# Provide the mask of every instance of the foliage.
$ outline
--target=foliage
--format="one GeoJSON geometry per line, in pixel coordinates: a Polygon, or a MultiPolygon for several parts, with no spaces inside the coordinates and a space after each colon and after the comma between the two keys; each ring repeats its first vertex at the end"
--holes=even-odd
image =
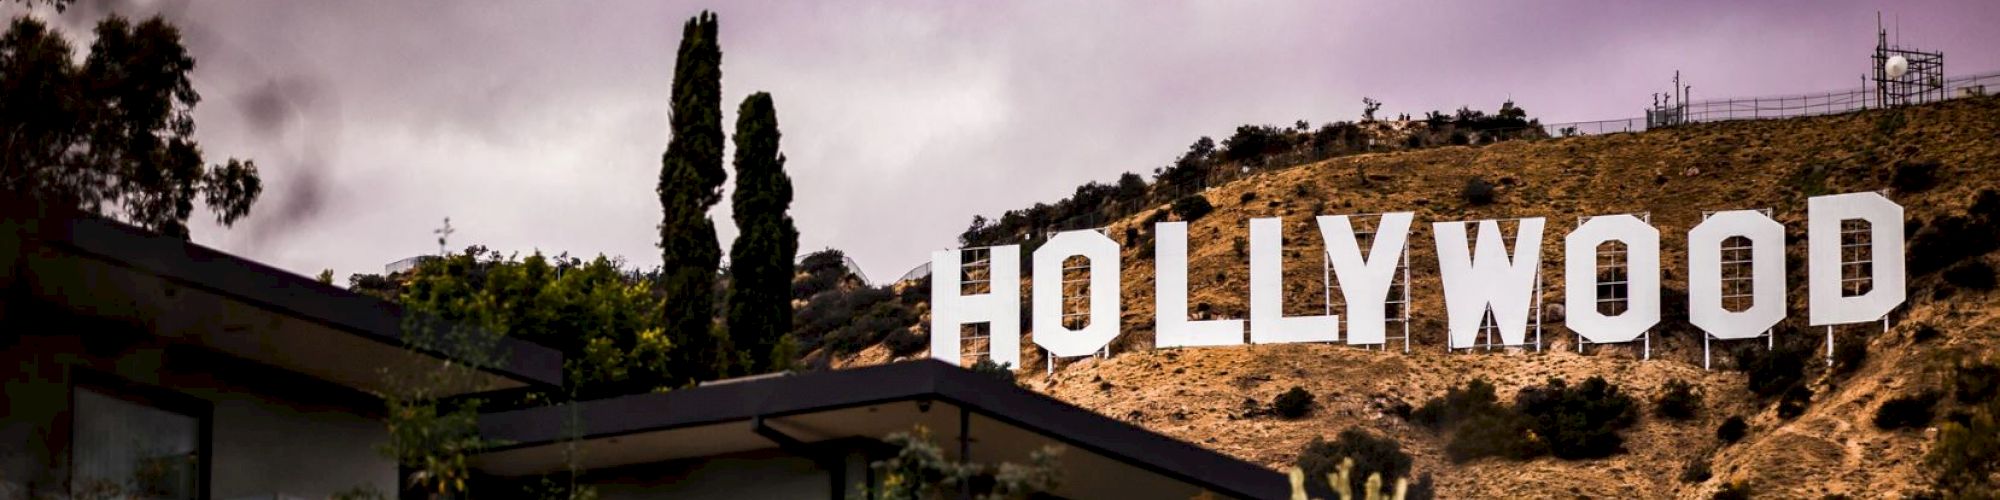
{"type": "Polygon", "coordinates": [[[1313,394],[1299,386],[1295,386],[1275,397],[1270,406],[1272,413],[1286,419],[1294,419],[1302,417],[1312,412],[1315,398],[1313,394]]]}
{"type": "Polygon", "coordinates": [[[899,432],[887,436],[885,442],[899,450],[893,457],[870,463],[870,468],[881,476],[880,485],[876,491],[863,491],[857,496],[887,500],[919,500],[957,497],[961,491],[969,491],[974,499],[1015,499],[1036,498],[1054,491],[1061,483],[1060,447],[1047,446],[1030,453],[1029,463],[1023,464],[1006,462],[995,464],[949,461],[925,427],[919,426],[909,432],[899,432]]]}
{"type": "Polygon", "coordinates": [[[1684,468],[1679,478],[1680,481],[1687,483],[1698,483],[1706,481],[1712,477],[1712,473],[1710,460],[1705,456],[1699,456],[1689,461],[1684,468]]]}
{"type": "Polygon", "coordinates": [[[1935,162],[1903,162],[1896,165],[1892,173],[1890,185],[1899,193],[1918,193],[1926,191],[1935,186],[1937,182],[1937,174],[1941,165],[1935,162]]]}
{"type": "Polygon", "coordinates": [[[1724,483],[1712,496],[1710,500],[1748,500],[1754,497],[1753,490],[1748,482],[1741,481],[1724,483]]]}
{"type": "Polygon", "coordinates": [[[660,322],[661,299],[649,279],[601,255],[587,262],[561,255],[550,258],[537,253],[521,260],[476,246],[417,266],[408,277],[399,301],[406,309],[432,315],[443,321],[521,339],[556,349],[565,354],[566,384],[582,396],[597,397],[644,392],[693,383],[692,368],[676,365],[668,354],[673,350],[660,322]]]}
{"type": "Polygon", "coordinates": [[[1655,413],[1659,416],[1674,420],[1686,421],[1698,416],[1704,402],[1703,394],[1692,384],[1680,379],[1672,379],[1665,383],[1663,392],[1655,401],[1655,413]]]}
{"type": "Polygon", "coordinates": [[[1990,498],[2000,493],[2000,483],[1996,483],[1994,475],[2000,471],[2000,399],[1992,399],[1975,407],[1969,412],[1940,425],[1936,441],[1924,459],[1925,465],[1937,474],[1937,486],[1951,497],[1976,498],[1990,498]]]}
{"type": "Polygon", "coordinates": [[[1780,398],[1776,410],[1776,414],[1779,418],[1786,419],[1795,418],[1804,414],[1806,408],[1809,404],[1814,392],[1803,384],[1792,385],[1780,398]]]}
{"type": "Polygon", "coordinates": [[[1482,178],[1474,177],[1469,179],[1462,189],[1461,194],[1462,199],[1469,205],[1476,206],[1491,204],[1495,201],[1495,186],[1482,178]]]}
{"type": "Polygon", "coordinates": [[[1996,271],[1992,265],[1982,260],[1976,260],[1963,261],[1946,269],[1942,275],[1943,281],[1957,288],[1976,291],[1989,291],[1996,288],[1996,271]]]}
{"type": "Polygon", "coordinates": [[[7,137],[6,148],[0,148],[0,190],[47,207],[67,207],[116,217],[156,232],[185,238],[197,193],[220,224],[230,225],[246,216],[261,193],[261,179],[253,161],[231,159],[220,165],[208,165],[194,136],[193,109],[200,99],[189,78],[196,62],[182,44],[180,30],[158,16],[136,23],[114,14],[97,23],[87,55],[79,58],[63,35],[32,16],[15,18],[0,39],[0,136],[7,137]]]}
{"type": "Polygon", "coordinates": [[[1936,403],[1941,397],[1940,393],[1927,391],[1917,394],[1893,398],[1883,403],[1878,409],[1872,423],[1878,428],[1886,430],[1922,428],[1929,425],[1933,418],[1933,409],[1936,403]]]}
{"type": "Polygon", "coordinates": [[[1504,411],[1505,407],[1499,406],[1495,387],[1483,378],[1476,378],[1462,387],[1449,387],[1444,396],[1427,401],[1412,413],[1412,420],[1434,430],[1443,430],[1476,416],[1504,411]]]}
{"type": "Polygon", "coordinates": [[[1965,215],[1947,215],[1936,218],[1916,233],[1909,243],[1909,272],[1915,276],[1929,275],[1945,269],[1953,264],[2000,249],[2000,235],[1989,229],[2000,222],[2000,196],[1989,190],[1983,190],[1976,198],[1971,210],[1965,215]]]}
{"type": "Polygon", "coordinates": [[[1523,388],[1516,399],[1515,406],[1520,412],[1531,418],[1534,431],[1556,457],[1568,459],[1599,458],[1621,452],[1622,438],[1617,432],[1636,423],[1639,413],[1637,402],[1601,377],[1594,376],[1573,387],[1558,378],[1552,379],[1544,386],[1523,388]]]}
{"type": "Polygon", "coordinates": [[[981,358],[968,369],[976,374],[989,377],[1006,383],[1010,385],[1018,385],[1018,381],[1015,375],[1012,362],[996,363],[990,358],[981,358]]]}
{"type": "Polygon", "coordinates": [[[1731,416],[1722,423],[1717,429],[1716,435],[1719,440],[1726,444],[1732,444],[1739,441],[1746,436],[1748,429],[1747,422],[1740,416],[1731,416]]]}
{"type": "Polygon", "coordinates": [[[1767,398],[1776,396],[1799,384],[1804,380],[1805,370],[1805,360],[1811,358],[1810,354],[1803,351],[1782,346],[1776,349],[1770,349],[1762,346],[1744,345],[1736,351],[1737,368],[1747,374],[1746,380],[1750,391],[1757,396],[1767,398]]]}
{"type": "Polygon", "coordinates": [[[1952,383],[1954,398],[1961,404],[1974,405],[1993,399],[2000,391],[2000,366],[1988,364],[1978,364],[1966,363],[1958,366],[1953,370],[1952,383]]]}
{"type": "Polygon", "coordinates": [[[1203,195],[1191,195],[1175,200],[1172,206],[1172,212],[1183,221],[1191,222],[1199,219],[1213,211],[1213,207],[1203,195]]]}
{"type": "MultiPolygon", "coordinates": [[[[1366,491],[1366,477],[1378,475],[1382,478],[1404,478],[1410,475],[1413,460],[1394,440],[1378,436],[1357,428],[1351,427],[1341,432],[1332,442],[1316,437],[1302,449],[1295,463],[1309,478],[1323,478],[1338,471],[1343,461],[1351,462],[1348,477],[1348,491],[1366,491]]],[[[1307,483],[1307,492],[1319,498],[1335,498],[1334,490],[1316,481],[1307,483]]]]}
{"type": "Polygon", "coordinates": [[[1860,368],[1865,363],[1869,353],[1869,347],[1867,337],[1859,335],[1844,335],[1838,337],[1835,344],[1833,366],[1833,373],[1837,375],[1844,375],[1852,373],[1860,368]]]}
{"type": "Polygon", "coordinates": [[[787,212],[793,196],[791,181],[784,170],[785,158],[778,150],[781,135],[770,95],[759,91],[746,98],[738,109],[735,135],[734,164],[737,173],[731,211],[739,232],[730,249],[728,308],[726,319],[730,339],[748,356],[748,371],[769,371],[787,368],[795,359],[783,344],[794,342],[786,336],[792,326],[792,283],[794,276],[794,261],[798,248],[798,231],[787,212]]]}
{"type": "Polygon", "coordinates": [[[672,82],[670,123],[671,138],[663,157],[657,192],[663,209],[659,246],[663,252],[663,330],[677,347],[671,354],[672,364],[690,369],[683,378],[698,380],[714,379],[732,372],[735,351],[726,332],[712,328],[716,314],[714,290],[721,253],[709,209],[719,202],[726,173],[723,167],[723,132],[721,122],[721,56],[715,15],[705,11],[684,24],[672,82]]]}
{"type": "Polygon", "coordinates": [[[905,355],[917,352],[928,346],[927,336],[911,331],[912,324],[922,328],[918,306],[928,299],[929,279],[915,283],[878,287],[868,286],[850,272],[838,250],[827,250],[809,255],[801,262],[801,272],[793,281],[793,298],[805,301],[793,316],[790,336],[802,351],[822,349],[839,354],[853,353],[879,342],[886,342],[893,354],[905,355]]]}

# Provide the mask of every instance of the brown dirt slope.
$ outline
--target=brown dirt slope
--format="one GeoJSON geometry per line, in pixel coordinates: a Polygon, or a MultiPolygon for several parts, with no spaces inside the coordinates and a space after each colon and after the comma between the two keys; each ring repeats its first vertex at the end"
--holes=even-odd
{"type": "MultiPolygon", "coordinates": [[[[1815,359],[1808,375],[1815,396],[1803,417],[1779,419],[1772,402],[1755,399],[1719,344],[1715,371],[1701,368],[1701,334],[1685,323],[1685,234],[1708,210],[1768,208],[1788,230],[1788,341],[1819,347],[1825,332],[1805,325],[1805,200],[1808,195],[1880,190],[1905,207],[1911,224],[1965,211],[1977,191],[2000,185],[2000,98],[1969,98],[1905,109],[1797,119],[1717,123],[1640,133],[1528,141],[1345,157],[1257,175],[1206,192],[1216,211],[1190,225],[1190,300],[1231,318],[1247,317],[1247,259],[1234,242],[1246,240],[1248,218],[1283,217],[1286,235],[1287,311],[1292,314],[1318,313],[1322,307],[1320,244],[1310,216],[1407,210],[1418,214],[1410,239],[1415,302],[1412,353],[1383,352],[1338,345],[1274,345],[1168,350],[1152,350],[1152,261],[1133,244],[1123,253],[1123,331],[1111,359],[1065,362],[1049,377],[1028,340],[1025,385],[1081,406],[1272,468],[1287,468],[1305,442],[1356,425],[1397,439],[1418,459],[1417,470],[1435,473],[1440,493],[1447,498],[1545,496],[1704,498],[1728,481],[1748,481],[1759,494],[1781,497],[1878,496],[1918,491],[1929,482],[1920,465],[1928,440],[1926,431],[1879,431],[1869,422],[1883,400],[1939,386],[1941,368],[1960,356],[1994,357],[2000,313],[1995,294],[1963,291],[1940,300],[1938,277],[1912,277],[1909,298],[1885,334],[1879,325],[1842,326],[1838,335],[1865,337],[1871,356],[1855,374],[1834,377],[1815,359]],[[1662,237],[1668,318],[1655,330],[1652,361],[1641,361],[1629,346],[1593,346],[1588,354],[1575,353],[1570,332],[1550,317],[1544,349],[1447,354],[1431,222],[1547,216],[1543,248],[1548,304],[1562,302],[1562,238],[1583,216],[1647,211],[1662,237]],[[1557,376],[1573,380],[1601,374],[1649,404],[1667,379],[1692,380],[1705,390],[1708,407],[1690,424],[1648,417],[1626,433],[1628,452],[1607,459],[1578,461],[1544,458],[1522,462],[1489,459],[1454,465],[1442,458],[1443,437],[1388,413],[1396,401],[1416,405],[1476,376],[1495,381],[1506,400],[1520,387],[1557,376]],[[1245,416],[1246,400],[1264,402],[1297,384],[1320,398],[1313,415],[1297,420],[1245,416]],[[1894,165],[1916,162],[1940,163],[1938,186],[1915,194],[1888,190],[1894,165]],[[1722,447],[1713,432],[1731,414],[1748,418],[1751,430],[1744,442],[1722,447]],[[1496,203],[1470,207],[1459,194],[1472,177],[1499,185],[1496,203]],[[1685,463],[1702,458],[1712,459],[1715,478],[1697,484],[1678,481],[1685,463]],[[1921,323],[1940,327],[1943,337],[1917,344],[1910,335],[1921,323]]],[[[1126,227],[1143,223],[1149,211],[1110,226],[1109,235],[1123,242],[1126,227]]],[[[887,362],[878,347],[839,365],[887,362]]]]}

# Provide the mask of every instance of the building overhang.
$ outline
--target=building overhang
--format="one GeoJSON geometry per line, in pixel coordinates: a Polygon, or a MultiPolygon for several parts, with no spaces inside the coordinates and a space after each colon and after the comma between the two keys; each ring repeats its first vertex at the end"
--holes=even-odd
{"type": "Polygon", "coordinates": [[[483,415],[479,423],[483,437],[506,443],[475,456],[474,467],[501,477],[563,472],[575,459],[586,471],[685,460],[776,448],[802,448],[821,443],[874,439],[922,425],[951,459],[966,448],[976,462],[1026,462],[1029,453],[1046,445],[1061,445],[1065,480],[1058,496],[1078,498],[1187,498],[1204,491],[1237,498],[1286,498],[1290,483],[1279,473],[1079,408],[997,379],[932,359],[862,368],[779,377],[483,415]]]}
{"type": "MultiPolygon", "coordinates": [[[[129,324],[173,343],[196,346],[380,395],[393,389],[390,377],[448,368],[463,371],[444,392],[458,394],[500,389],[561,386],[563,357],[553,349],[506,337],[484,350],[489,362],[468,363],[458,344],[442,341],[408,345],[404,313],[399,306],[196,244],[89,215],[5,206],[0,223],[0,288],[21,310],[42,307],[129,324]]],[[[61,331],[61,325],[45,325],[52,330],[28,334],[109,335],[105,332],[61,331]]]]}

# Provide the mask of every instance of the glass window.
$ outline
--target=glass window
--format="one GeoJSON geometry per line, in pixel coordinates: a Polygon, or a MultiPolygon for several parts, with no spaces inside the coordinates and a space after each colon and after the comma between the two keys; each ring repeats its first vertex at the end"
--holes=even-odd
{"type": "Polygon", "coordinates": [[[146,399],[114,396],[115,392],[79,385],[74,392],[74,418],[72,456],[72,491],[84,494],[100,494],[122,498],[163,499],[199,499],[202,476],[201,416],[168,410],[141,401],[146,399]]]}

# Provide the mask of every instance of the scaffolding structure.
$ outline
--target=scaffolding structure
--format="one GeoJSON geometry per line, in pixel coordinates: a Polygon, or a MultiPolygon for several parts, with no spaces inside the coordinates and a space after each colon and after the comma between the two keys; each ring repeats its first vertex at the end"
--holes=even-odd
{"type": "MultiPolygon", "coordinates": [[[[1402,333],[1400,337],[1385,337],[1383,344],[1365,344],[1364,347],[1378,346],[1384,350],[1388,348],[1388,340],[1402,339],[1404,353],[1410,352],[1411,295],[1408,243],[1407,239],[1396,257],[1396,272],[1384,303],[1385,311],[1385,329],[1388,324],[1400,324],[1402,333]]],[[[1347,331],[1352,332],[1352,314],[1347,314],[1344,294],[1334,274],[1330,253],[1323,250],[1323,314],[1332,315],[1337,311],[1348,324],[1347,331]]],[[[1349,221],[1368,221],[1354,228],[1356,245],[1364,252],[1372,252],[1382,213],[1351,215],[1349,221]]],[[[1364,254],[1364,258],[1373,258],[1376,256],[1364,254]]]]}
{"type": "MultiPolygon", "coordinates": [[[[1601,245],[1596,249],[1595,270],[1597,277],[1596,307],[1599,313],[1608,316],[1616,316],[1630,310],[1630,282],[1629,249],[1623,242],[1608,242],[1618,244],[1607,251],[1607,245],[1601,245]]],[[[1642,349],[1642,359],[1650,360],[1650,344],[1652,328],[1641,335],[1642,349]]],[[[1631,215],[1651,225],[1650,212],[1638,212],[1626,214],[1610,214],[1615,215],[1631,215]]],[[[1584,353],[1586,344],[1591,343],[1580,334],[1576,334],[1577,353],[1584,353]]],[[[1580,216],[1577,221],[1580,226],[1593,216],[1580,216]]]]}
{"type": "Polygon", "coordinates": [[[1944,57],[1942,52],[1930,52],[1905,48],[1891,42],[1888,31],[1881,26],[1880,14],[1878,12],[1878,43],[1871,58],[1873,62],[1870,81],[1875,90],[1876,106],[1882,108],[1941,101],[1948,97],[1944,72],[1944,57]],[[1899,75],[1891,74],[1888,67],[1891,60],[1898,57],[1902,58],[1907,64],[1907,70],[1899,75]]]}

